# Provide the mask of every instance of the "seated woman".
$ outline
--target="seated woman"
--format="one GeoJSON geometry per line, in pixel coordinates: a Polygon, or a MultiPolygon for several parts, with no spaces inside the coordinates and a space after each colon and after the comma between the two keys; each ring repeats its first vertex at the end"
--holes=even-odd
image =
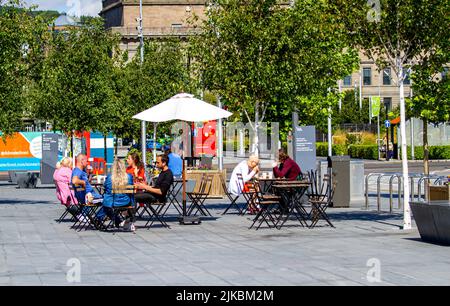
{"type": "Polygon", "coordinates": [[[146,178],[145,177],[145,171],[140,156],[135,152],[129,154],[127,158],[127,162],[128,166],[126,170],[127,173],[132,175],[133,177],[133,181],[136,182],[145,182],[146,178]]]}
{"type": "Polygon", "coordinates": [[[301,170],[297,163],[288,156],[286,152],[282,149],[280,149],[279,152],[279,163],[281,164],[274,163],[273,168],[273,172],[275,177],[278,178],[285,178],[291,181],[297,180],[297,179],[301,174],[301,170]]]}
{"type": "Polygon", "coordinates": [[[71,158],[65,157],[59,163],[58,161],[57,167],[53,175],[53,177],[56,187],[56,194],[58,199],[62,204],[67,206],[71,204],[77,204],[73,191],[70,190],[69,185],[71,181],[72,172],[71,165],[71,158]]]}
{"type": "Polygon", "coordinates": [[[125,165],[123,161],[116,158],[112,166],[112,173],[107,175],[104,185],[105,191],[103,201],[103,208],[105,213],[110,219],[114,221],[116,227],[123,227],[128,230],[135,231],[134,220],[134,209],[130,209],[128,212],[129,220],[123,220],[123,217],[119,214],[114,214],[113,207],[130,206],[134,206],[134,199],[132,194],[127,194],[113,193],[113,189],[115,189],[127,185],[133,185],[133,176],[127,173],[125,165]]]}
{"type": "Polygon", "coordinates": [[[72,171],[71,164],[72,166],[72,159],[68,157],[64,157],[61,161],[57,163],[56,169],[53,175],[53,177],[56,187],[56,195],[61,204],[66,206],[71,214],[76,217],[79,210],[75,207],[69,206],[72,204],[76,204],[78,203],[74,194],[73,190],[70,189],[69,185],[71,181],[72,171]]]}

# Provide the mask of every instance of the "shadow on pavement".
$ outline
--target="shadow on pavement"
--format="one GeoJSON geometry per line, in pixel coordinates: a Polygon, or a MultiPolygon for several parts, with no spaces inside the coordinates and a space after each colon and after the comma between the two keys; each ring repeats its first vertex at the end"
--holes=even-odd
{"type": "Polygon", "coordinates": [[[0,205],[46,205],[53,204],[57,205],[57,203],[52,201],[46,201],[32,200],[28,200],[10,199],[0,199],[0,205]]]}

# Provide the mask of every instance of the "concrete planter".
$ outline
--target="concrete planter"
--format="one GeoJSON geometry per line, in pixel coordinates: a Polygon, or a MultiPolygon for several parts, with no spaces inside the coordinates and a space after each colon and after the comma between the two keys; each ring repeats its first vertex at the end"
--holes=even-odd
{"type": "Polygon", "coordinates": [[[412,212],[422,240],[429,242],[447,245],[450,245],[450,201],[434,201],[429,203],[423,202],[412,202],[411,205],[412,212]]]}

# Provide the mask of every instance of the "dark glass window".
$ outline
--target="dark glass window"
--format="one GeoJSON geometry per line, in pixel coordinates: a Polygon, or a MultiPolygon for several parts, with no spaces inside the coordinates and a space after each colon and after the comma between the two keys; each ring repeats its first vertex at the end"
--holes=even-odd
{"type": "Polygon", "coordinates": [[[390,97],[384,97],[383,100],[383,102],[388,111],[390,111],[392,108],[392,98],[390,97]]]}
{"type": "Polygon", "coordinates": [[[353,76],[349,75],[345,77],[344,76],[343,84],[344,82],[344,86],[351,86],[352,84],[352,77],[353,76]]]}
{"type": "Polygon", "coordinates": [[[371,85],[371,68],[363,68],[363,85],[371,85]]]}
{"type": "Polygon", "coordinates": [[[386,68],[384,69],[383,70],[383,85],[391,85],[391,68],[386,68]]]}

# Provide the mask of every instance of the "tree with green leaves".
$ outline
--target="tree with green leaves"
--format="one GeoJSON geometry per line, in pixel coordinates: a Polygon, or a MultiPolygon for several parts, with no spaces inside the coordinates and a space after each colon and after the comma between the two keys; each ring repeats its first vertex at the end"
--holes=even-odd
{"type": "MultiPolygon", "coordinates": [[[[176,94],[184,91],[189,92],[193,91],[195,87],[191,82],[188,65],[189,61],[187,49],[184,43],[177,39],[166,39],[158,41],[145,41],[144,60],[141,66],[139,56],[136,56],[119,71],[120,77],[117,77],[116,86],[121,102],[124,106],[121,119],[116,122],[116,126],[118,135],[139,137],[139,121],[131,118],[132,116],[153,106],[167,99],[176,94]]],[[[158,130],[168,132],[169,123],[160,123],[158,130]]]]}
{"type": "Polygon", "coordinates": [[[425,61],[434,54],[436,48],[449,29],[448,16],[450,9],[450,2],[441,0],[351,0],[334,0],[333,9],[336,15],[340,17],[348,29],[349,39],[354,45],[364,51],[371,59],[375,60],[380,70],[387,66],[392,68],[397,78],[400,101],[400,118],[402,163],[403,171],[404,205],[404,229],[411,229],[411,220],[409,202],[409,194],[407,154],[406,147],[405,108],[403,82],[406,76],[407,70],[417,64],[425,61]]]}
{"type": "Polygon", "coordinates": [[[73,131],[98,130],[106,135],[112,129],[115,119],[120,112],[118,108],[117,95],[114,89],[114,76],[117,57],[110,55],[117,54],[118,50],[119,37],[105,31],[103,27],[103,21],[97,17],[81,27],[74,27],[60,32],[52,31],[52,39],[48,42],[46,56],[42,63],[40,74],[35,81],[33,89],[30,94],[32,102],[32,109],[35,117],[51,122],[55,130],[60,130],[69,134],[73,131]]]}
{"type": "Polygon", "coordinates": [[[22,8],[22,3],[17,0],[0,0],[0,92],[0,131],[5,135],[21,130],[23,118],[29,116],[29,110],[25,96],[28,88],[31,76],[35,73],[36,69],[44,53],[43,42],[47,33],[47,26],[41,16],[32,17],[29,9],[22,8]]]}
{"type": "MultiPolygon", "coordinates": [[[[273,118],[280,115],[286,118],[296,109],[307,114],[303,119],[327,113],[328,106],[337,99],[327,99],[328,88],[335,88],[338,80],[352,71],[357,63],[357,54],[344,41],[344,28],[331,13],[327,13],[328,2],[323,0],[317,1],[307,0],[297,1],[293,7],[276,0],[209,0],[205,19],[200,24],[201,31],[192,41],[192,52],[196,69],[200,73],[202,86],[224,98],[230,111],[235,112],[242,111],[254,131],[253,152],[258,152],[258,130],[262,122],[268,115],[273,118]]],[[[282,120],[284,125],[289,120],[282,120]]]]}
{"type": "MultiPolygon", "coordinates": [[[[411,117],[421,118],[423,122],[423,139],[424,161],[424,173],[429,174],[429,155],[428,132],[428,123],[437,124],[450,121],[450,77],[447,75],[450,62],[450,36],[448,31],[436,47],[432,55],[431,55],[413,67],[411,76],[414,95],[412,99],[407,99],[406,102],[408,112],[411,117]]],[[[446,23],[450,25],[448,17],[446,23]]]]}

